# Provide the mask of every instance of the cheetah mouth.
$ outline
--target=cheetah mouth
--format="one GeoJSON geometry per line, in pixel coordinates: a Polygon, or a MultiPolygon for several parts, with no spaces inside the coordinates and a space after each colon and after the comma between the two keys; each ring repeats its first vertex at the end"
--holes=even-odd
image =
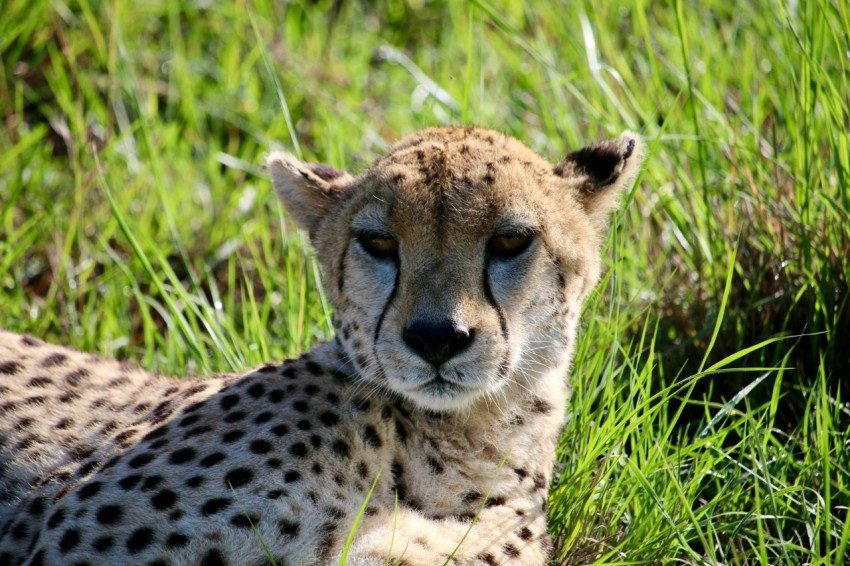
{"type": "Polygon", "coordinates": [[[436,376],[418,387],[417,390],[424,393],[435,396],[441,396],[454,395],[467,392],[469,388],[453,381],[445,378],[438,372],[436,376]]]}

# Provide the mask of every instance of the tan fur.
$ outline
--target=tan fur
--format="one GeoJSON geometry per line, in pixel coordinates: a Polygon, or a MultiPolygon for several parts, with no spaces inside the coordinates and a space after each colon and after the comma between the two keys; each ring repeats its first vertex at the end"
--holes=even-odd
{"type": "Polygon", "coordinates": [[[511,137],[478,128],[427,129],[400,142],[358,178],[274,152],[268,160],[275,189],[298,224],[308,230],[324,271],[339,330],[337,339],[295,359],[238,375],[174,380],[25,337],[0,333],[0,564],[266,564],[264,545],[279,565],[338,563],[346,537],[374,479],[378,478],[347,560],[349,564],[456,564],[546,564],[552,549],[546,526],[547,489],[569,390],[567,378],[582,301],[598,278],[606,219],[620,192],[632,182],[643,157],[641,140],[633,134],[574,153],[555,167],[511,137]],[[430,330],[448,325],[465,340],[437,363],[421,353],[408,336],[417,322],[430,330]],[[490,251],[493,238],[518,227],[535,234],[526,251],[504,260],[490,251]],[[398,256],[376,259],[358,238],[375,232],[398,243],[398,256]]]}

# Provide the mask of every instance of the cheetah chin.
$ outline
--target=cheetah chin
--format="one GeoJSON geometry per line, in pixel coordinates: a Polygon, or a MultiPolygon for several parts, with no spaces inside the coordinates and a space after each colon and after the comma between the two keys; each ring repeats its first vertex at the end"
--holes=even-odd
{"type": "Polygon", "coordinates": [[[567,379],[582,302],[600,276],[599,250],[620,194],[633,182],[643,159],[644,143],[632,133],[576,151],[554,166],[513,138],[493,131],[470,127],[426,129],[403,140],[356,178],[325,165],[305,164],[287,153],[273,152],[267,159],[274,187],[294,221],[308,233],[324,272],[328,296],[335,310],[336,338],[296,358],[238,374],[176,379],[151,374],[134,367],[0,330],[0,564],[262,565],[337,564],[363,506],[346,564],[546,564],[554,549],[546,525],[547,489],[570,389],[567,379]]]}

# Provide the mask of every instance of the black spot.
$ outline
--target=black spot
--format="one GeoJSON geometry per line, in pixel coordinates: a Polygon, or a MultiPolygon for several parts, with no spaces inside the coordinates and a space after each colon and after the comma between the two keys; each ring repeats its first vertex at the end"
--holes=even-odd
{"type": "Polygon", "coordinates": [[[133,429],[129,429],[121,432],[115,436],[115,441],[121,444],[125,443],[137,433],[137,430],[133,429]]]}
{"type": "Polygon", "coordinates": [[[235,394],[230,394],[222,397],[220,401],[220,405],[224,411],[228,411],[232,408],[239,403],[240,399],[239,395],[235,394]]]}
{"type": "Polygon", "coordinates": [[[74,387],[79,386],[85,378],[89,377],[89,372],[84,369],[78,369],[71,372],[65,377],[65,381],[68,386],[74,387]]]}
{"type": "Polygon", "coordinates": [[[485,507],[489,508],[497,506],[501,506],[505,504],[505,497],[492,497],[488,498],[485,504],[485,507]]]}
{"type": "Polygon", "coordinates": [[[395,425],[396,433],[401,443],[405,444],[408,436],[408,433],[406,429],[399,420],[395,420],[395,425]]]}
{"type": "Polygon", "coordinates": [[[150,491],[156,489],[162,481],[163,477],[158,475],[154,475],[145,479],[141,487],[141,491],[150,491]]]}
{"type": "Polygon", "coordinates": [[[42,367],[53,367],[64,364],[67,359],[67,356],[61,353],[54,353],[49,356],[42,361],[41,364],[42,367]]]}
{"type": "Polygon", "coordinates": [[[251,452],[260,455],[268,453],[272,449],[272,445],[267,441],[263,439],[256,439],[251,442],[249,447],[251,452]]]}
{"type": "Polygon", "coordinates": [[[200,486],[205,482],[205,478],[202,476],[194,476],[186,480],[185,485],[190,488],[196,488],[200,486]]]}
{"type": "Polygon", "coordinates": [[[227,423],[233,423],[238,422],[242,420],[246,417],[246,413],[243,411],[235,411],[226,415],[226,416],[223,420],[227,423]]]}
{"type": "Polygon", "coordinates": [[[498,564],[495,559],[492,555],[488,553],[489,554],[478,555],[477,558],[478,559],[482,561],[489,566],[495,566],[498,564]]]}
{"type": "Polygon", "coordinates": [[[370,406],[370,402],[366,399],[356,399],[351,403],[354,409],[360,412],[365,412],[369,410],[370,406]]]}
{"type": "Polygon", "coordinates": [[[99,462],[95,461],[90,461],[80,467],[78,472],[79,476],[87,476],[90,472],[96,468],[99,462]]]}
{"type": "Polygon", "coordinates": [[[329,426],[334,426],[338,424],[339,418],[335,413],[328,411],[321,413],[320,418],[321,422],[326,426],[331,427],[329,426]]]}
{"type": "Polygon", "coordinates": [[[199,463],[202,467],[207,468],[211,467],[217,464],[225,459],[226,457],[222,452],[216,452],[203,458],[199,463]]]}
{"type": "Polygon", "coordinates": [[[400,481],[403,473],[403,469],[400,463],[396,461],[394,461],[391,466],[391,472],[393,481],[393,485],[390,490],[394,490],[399,500],[402,501],[406,499],[406,488],[400,481]]]}
{"type": "Polygon", "coordinates": [[[317,385],[313,384],[309,384],[304,387],[304,391],[307,395],[312,396],[316,395],[320,390],[320,389],[317,385]]]}
{"type": "Polygon", "coordinates": [[[225,487],[235,488],[243,486],[252,481],[253,477],[253,473],[247,468],[237,468],[229,471],[226,475],[224,480],[225,484],[225,487]]]}
{"type": "Polygon", "coordinates": [[[323,374],[323,369],[320,365],[313,361],[311,361],[306,364],[306,368],[308,372],[312,374],[317,376],[323,374]]]}
{"type": "Polygon", "coordinates": [[[250,396],[254,398],[260,398],[265,393],[266,389],[264,385],[260,383],[254,383],[249,387],[247,391],[250,396]]]}
{"type": "Polygon", "coordinates": [[[256,424],[262,424],[271,420],[272,416],[271,412],[266,411],[257,415],[252,421],[256,424]]]}
{"type": "Polygon", "coordinates": [[[29,531],[28,524],[22,521],[18,521],[12,528],[11,535],[14,540],[19,541],[23,539],[28,535],[29,531]]]}
{"type": "Polygon", "coordinates": [[[375,448],[380,448],[382,445],[382,440],[381,438],[373,426],[367,425],[363,431],[363,439],[365,443],[375,448]]]}
{"type": "Polygon", "coordinates": [[[309,406],[307,402],[304,400],[298,400],[293,403],[293,408],[297,411],[303,413],[309,410],[309,406]]]}
{"type": "Polygon", "coordinates": [[[324,559],[328,559],[328,553],[334,545],[334,539],[333,535],[337,526],[332,522],[327,522],[319,527],[317,534],[319,538],[317,549],[320,556],[324,559]]]}
{"type": "Polygon", "coordinates": [[[106,470],[113,467],[118,464],[121,460],[121,456],[115,456],[109,460],[102,466],[101,471],[106,470]]]}
{"type": "Polygon", "coordinates": [[[520,553],[515,547],[510,544],[506,544],[502,549],[504,554],[509,557],[518,557],[520,553]]]}
{"type": "Polygon", "coordinates": [[[196,450],[190,447],[186,447],[177,450],[171,453],[169,460],[172,464],[178,465],[185,464],[192,461],[196,456],[196,450]]]}
{"type": "Polygon", "coordinates": [[[310,438],[310,442],[312,446],[316,449],[320,448],[322,444],[322,437],[316,434],[312,434],[310,438]]]}
{"type": "Polygon", "coordinates": [[[524,527],[517,533],[520,539],[525,540],[523,541],[528,541],[532,539],[533,535],[532,531],[528,528],[524,527]]]}
{"type": "Polygon", "coordinates": [[[96,514],[96,518],[98,522],[104,525],[112,525],[120,522],[123,512],[121,507],[117,505],[104,505],[97,510],[96,514]]]}
{"type": "Polygon", "coordinates": [[[278,370],[278,366],[272,365],[267,365],[262,367],[257,370],[258,373],[267,374],[272,374],[277,372],[278,370]]]}
{"type": "Polygon", "coordinates": [[[127,490],[133,489],[142,478],[142,476],[138,474],[134,474],[127,476],[118,481],[119,486],[126,491],[127,490]]]}
{"type": "MultiPolygon", "coordinates": [[[[183,412],[186,413],[192,413],[197,411],[203,407],[207,403],[204,401],[199,401],[186,408],[183,412]]],[[[196,392],[202,391],[206,388],[204,386],[196,392]]],[[[192,392],[192,388],[186,392],[187,393],[192,392]]],[[[195,387],[200,387],[199,385],[195,387]]]]}
{"type": "Polygon", "coordinates": [[[345,441],[337,439],[339,440],[334,441],[332,445],[332,449],[335,454],[339,456],[347,458],[350,457],[350,449],[348,444],[345,441]]]}
{"type": "Polygon", "coordinates": [[[294,538],[298,535],[300,527],[299,523],[291,521],[284,519],[278,520],[278,528],[281,535],[290,539],[294,538]]]}
{"type": "Polygon", "coordinates": [[[542,473],[535,474],[533,479],[534,483],[534,487],[538,489],[545,489],[547,486],[546,479],[542,473]]]}
{"type": "Polygon", "coordinates": [[[274,403],[280,403],[284,398],[284,392],[279,389],[274,389],[269,392],[269,400],[274,403]]]}
{"type": "Polygon", "coordinates": [[[298,457],[303,457],[307,455],[308,450],[305,444],[299,442],[292,445],[289,450],[292,455],[298,457]]]}
{"type": "Polygon", "coordinates": [[[240,430],[233,430],[226,433],[222,436],[222,441],[226,443],[231,443],[238,440],[246,434],[240,430]]]}
{"type": "Polygon", "coordinates": [[[212,427],[208,425],[202,425],[189,430],[182,436],[184,440],[197,436],[201,435],[212,430],[212,427]]]}
{"type": "Polygon", "coordinates": [[[443,474],[445,470],[443,466],[439,461],[432,457],[427,457],[427,463],[431,472],[435,474],[443,474]]]}
{"type": "Polygon", "coordinates": [[[259,519],[256,515],[252,516],[248,516],[244,514],[238,514],[231,517],[230,524],[238,528],[244,528],[249,529],[253,527],[251,526],[256,526],[259,521],[259,519]]]}
{"type": "Polygon", "coordinates": [[[144,550],[148,546],[150,545],[154,538],[153,535],[153,530],[147,527],[143,527],[135,530],[127,539],[125,544],[129,554],[136,554],[144,550]]]}
{"type": "Polygon", "coordinates": [[[266,461],[266,465],[273,469],[278,469],[281,467],[282,463],[281,459],[275,458],[271,458],[266,461]]]}
{"type": "Polygon", "coordinates": [[[214,498],[206,501],[201,507],[201,511],[204,516],[209,516],[217,513],[225,509],[231,505],[232,501],[226,498],[214,498]]]}
{"type": "Polygon", "coordinates": [[[300,430],[309,431],[312,427],[312,426],[309,420],[303,419],[298,421],[298,423],[296,423],[296,427],[300,430]]]}
{"type": "Polygon", "coordinates": [[[196,423],[200,419],[200,415],[194,414],[186,417],[181,420],[178,424],[179,427],[186,427],[196,423]]]}
{"type": "Polygon", "coordinates": [[[358,474],[360,478],[365,480],[368,477],[369,473],[368,467],[365,462],[361,461],[358,465],[358,474]]]}
{"type": "Polygon", "coordinates": [[[42,376],[38,376],[40,377],[35,377],[30,380],[28,384],[31,387],[44,387],[54,382],[48,377],[42,376]]]}
{"type": "Polygon", "coordinates": [[[165,489],[155,494],[151,499],[151,503],[154,508],[161,511],[173,507],[178,498],[177,494],[170,490],[165,489]]]}
{"type": "Polygon", "coordinates": [[[201,560],[200,565],[203,566],[225,566],[225,562],[223,557],[219,549],[213,548],[206,553],[201,560]]]}
{"type": "Polygon", "coordinates": [[[91,543],[91,547],[98,552],[106,552],[112,548],[114,544],[114,540],[112,536],[102,536],[97,538],[91,543]]]}
{"type": "Polygon", "coordinates": [[[179,548],[185,546],[189,543],[189,538],[181,533],[171,533],[168,537],[166,541],[166,547],[170,549],[179,548]]]}
{"type": "Polygon", "coordinates": [[[77,494],[78,500],[86,500],[96,495],[100,491],[102,487],[102,483],[97,481],[93,481],[85,485],[78,490],[77,494]]]}
{"type": "Polygon", "coordinates": [[[267,493],[266,497],[269,499],[274,500],[278,499],[287,494],[286,493],[286,492],[282,490],[272,490],[267,493]]]}
{"type": "Polygon", "coordinates": [[[4,363],[0,364],[0,373],[8,375],[13,375],[18,373],[22,368],[22,366],[16,362],[9,361],[4,363]]]}
{"type": "Polygon", "coordinates": [[[515,468],[514,471],[517,475],[521,481],[527,477],[528,473],[525,469],[521,468],[515,468]]]}
{"type": "Polygon", "coordinates": [[[153,453],[143,453],[136,456],[129,461],[128,464],[130,467],[136,469],[146,465],[153,460],[157,455],[153,453]]]}
{"type": "Polygon", "coordinates": [[[532,405],[532,411],[536,413],[543,414],[548,414],[553,410],[553,406],[548,402],[544,400],[539,398],[535,398],[532,405]]]}
{"type": "Polygon", "coordinates": [[[46,503],[44,498],[39,496],[33,499],[30,503],[28,508],[29,514],[35,517],[39,516],[44,512],[46,503]]]}
{"type": "Polygon", "coordinates": [[[272,433],[279,437],[286,435],[289,431],[288,427],[284,424],[274,426],[271,430],[272,433]]]}
{"type": "Polygon", "coordinates": [[[301,479],[301,475],[300,472],[293,470],[288,470],[284,475],[284,481],[287,483],[292,483],[301,479]]]}
{"type": "Polygon", "coordinates": [[[463,498],[463,502],[468,504],[473,502],[481,498],[483,496],[479,492],[475,491],[471,491],[465,494],[463,498]]]}

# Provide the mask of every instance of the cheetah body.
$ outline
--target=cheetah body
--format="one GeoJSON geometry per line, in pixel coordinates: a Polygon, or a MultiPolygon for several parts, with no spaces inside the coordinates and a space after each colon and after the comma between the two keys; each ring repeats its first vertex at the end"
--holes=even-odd
{"type": "Polygon", "coordinates": [[[272,154],[269,163],[275,188],[295,220],[310,233],[336,313],[337,338],[295,359],[244,373],[177,380],[24,336],[0,331],[0,564],[269,564],[338,563],[350,532],[355,532],[347,564],[545,564],[553,549],[546,525],[547,489],[569,391],[567,376],[582,301],[598,278],[600,245],[606,216],[640,164],[641,142],[633,133],[578,152],[554,167],[510,137],[477,128],[428,129],[402,141],[363,175],[355,178],[323,166],[306,165],[285,154],[272,154]]]}

